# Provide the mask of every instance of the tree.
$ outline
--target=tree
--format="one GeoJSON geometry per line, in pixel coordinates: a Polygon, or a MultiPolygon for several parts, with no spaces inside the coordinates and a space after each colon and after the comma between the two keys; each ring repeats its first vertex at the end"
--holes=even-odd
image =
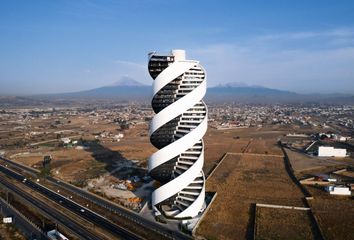
{"type": "Polygon", "coordinates": [[[42,168],[39,174],[40,177],[45,178],[51,175],[51,167],[48,165],[46,165],[46,166],[42,168]]]}

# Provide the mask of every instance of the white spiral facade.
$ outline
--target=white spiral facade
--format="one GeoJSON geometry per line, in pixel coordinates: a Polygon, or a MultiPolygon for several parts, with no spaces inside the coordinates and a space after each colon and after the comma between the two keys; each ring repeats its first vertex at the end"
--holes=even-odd
{"type": "Polygon", "coordinates": [[[205,178],[202,169],[204,162],[204,148],[203,137],[207,129],[207,108],[202,99],[206,92],[206,73],[198,61],[185,60],[185,50],[173,50],[170,55],[159,55],[153,52],[149,54],[149,73],[154,80],[153,91],[152,108],[156,114],[153,118],[150,125],[150,141],[159,150],[150,157],[148,166],[150,175],[161,184],[152,194],[152,205],[157,214],[162,213],[166,216],[174,218],[192,218],[198,215],[205,205],[205,178]]]}

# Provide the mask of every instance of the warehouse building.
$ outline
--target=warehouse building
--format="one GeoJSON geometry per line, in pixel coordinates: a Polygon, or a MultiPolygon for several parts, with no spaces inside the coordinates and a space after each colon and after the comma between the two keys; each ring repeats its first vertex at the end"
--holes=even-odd
{"type": "Polygon", "coordinates": [[[320,146],[319,148],[318,146],[318,156],[321,157],[345,157],[347,156],[347,152],[346,149],[337,148],[324,146],[320,146]]]}

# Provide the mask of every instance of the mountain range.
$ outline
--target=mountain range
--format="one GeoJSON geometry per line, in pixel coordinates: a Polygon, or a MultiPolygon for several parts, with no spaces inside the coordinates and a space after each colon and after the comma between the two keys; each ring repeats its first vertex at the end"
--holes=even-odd
{"type": "MultiPolygon", "coordinates": [[[[234,82],[207,88],[206,101],[226,102],[257,103],[292,103],[296,102],[301,103],[317,102],[326,103],[354,103],[354,95],[340,94],[299,94],[291,91],[281,90],[259,86],[253,86],[240,82],[234,82]]],[[[119,81],[111,85],[84,91],[75,92],[69,93],[59,94],[56,96],[75,98],[99,98],[104,99],[109,98],[128,101],[133,100],[145,100],[150,101],[152,94],[152,85],[145,85],[129,77],[124,77],[119,81]]]]}
{"type": "MultiPolygon", "coordinates": [[[[271,104],[278,103],[282,104],[287,103],[313,103],[336,104],[354,104],[354,95],[344,94],[301,94],[285,90],[281,90],[259,86],[251,86],[241,82],[232,82],[207,88],[207,93],[205,99],[208,102],[231,102],[242,103],[271,104]]],[[[76,100],[83,100],[90,102],[100,100],[129,101],[151,101],[152,95],[152,86],[143,84],[129,77],[124,77],[117,82],[111,85],[88,90],[68,93],[52,94],[16,97],[10,96],[0,97],[0,106],[42,104],[48,101],[54,101],[63,105],[76,100]]]]}

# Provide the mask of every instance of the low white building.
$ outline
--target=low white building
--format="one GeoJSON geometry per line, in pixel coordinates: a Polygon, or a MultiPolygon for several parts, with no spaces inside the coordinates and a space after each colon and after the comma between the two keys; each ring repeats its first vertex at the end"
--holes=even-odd
{"type": "Polygon", "coordinates": [[[69,138],[61,138],[61,141],[65,144],[69,144],[71,141],[71,139],[69,138]]]}
{"type": "Polygon", "coordinates": [[[347,156],[347,152],[346,149],[337,148],[331,147],[320,146],[318,149],[318,156],[321,157],[345,157],[347,156]]]}
{"type": "Polygon", "coordinates": [[[351,191],[349,187],[341,186],[328,186],[326,190],[332,195],[342,195],[349,196],[351,195],[351,191]]]}
{"type": "Polygon", "coordinates": [[[120,138],[121,140],[124,136],[124,134],[120,133],[118,134],[116,134],[113,138],[118,141],[120,141],[120,138]]]}
{"type": "Polygon", "coordinates": [[[12,223],[13,221],[12,217],[4,217],[3,219],[3,223],[7,224],[8,223],[12,223]]]}

